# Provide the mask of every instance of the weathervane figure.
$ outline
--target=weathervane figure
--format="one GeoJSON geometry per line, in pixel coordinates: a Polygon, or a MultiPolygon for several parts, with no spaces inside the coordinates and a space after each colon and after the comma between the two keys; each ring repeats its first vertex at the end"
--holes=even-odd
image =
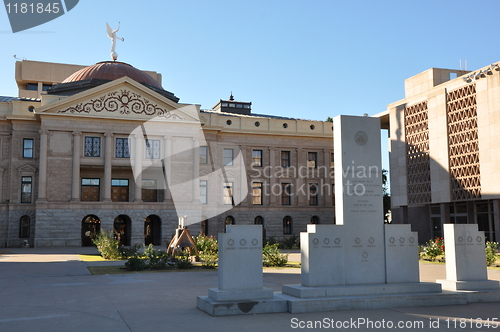
{"type": "Polygon", "coordinates": [[[107,28],[107,32],[108,36],[112,41],[111,52],[111,57],[115,62],[117,59],[118,55],[115,51],[116,43],[116,39],[118,39],[122,41],[124,41],[124,38],[120,38],[116,36],[116,33],[119,31],[120,27],[120,21],[118,27],[116,30],[112,30],[112,29],[107,22],[106,24],[107,28]]]}

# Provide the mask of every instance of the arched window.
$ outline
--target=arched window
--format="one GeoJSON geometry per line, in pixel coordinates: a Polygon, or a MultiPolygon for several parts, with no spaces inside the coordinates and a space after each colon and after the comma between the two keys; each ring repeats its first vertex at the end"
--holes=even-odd
{"type": "Polygon", "coordinates": [[[100,231],[100,221],[98,217],[94,215],[88,215],[82,219],[82,246],[92,246],[94,245],[92,241],[99,233],[100,231]]]}
{"type": "Polygon", "coordinates": [[[234,217],[230,216],[227,216],[224,221],[224,232],[226,232],[226,226],[229,225],[233,225],[235,224],[235,220],[234,217]]]}
{"type": "Polygon", "coordinates": [[[201,231],[203,235],[207,236],[209,232],[209,223],[208,219],[205,219],[201,221],[201,231]]]}
{"type": "Polygon", "coordinates": [[[264,218],[261,216],[257,216],[256,218],[255,216],[254,223],[256,225],[264,225],[264,218]]]}
{"type": "Polygon", "coordinates": [[[20,218],[19,234],[19,238],[29,238],[30,236],[30,217],[26,215],[25,215],[20,218]]]}
{"type": "Polygon", "coordinates": [[[314,216],[312,217],[311,218],[311,222],[309,223],[314,224],[319,224],[320,222],[320,218],[318,216],[314,216]]]}
{"type": "Polygon", "coordinates": [[[289,235],[293,233],[293,224],[292,217],[288,216],[285,216],[283,219],[283,234],[285,235],[289,235]]]}

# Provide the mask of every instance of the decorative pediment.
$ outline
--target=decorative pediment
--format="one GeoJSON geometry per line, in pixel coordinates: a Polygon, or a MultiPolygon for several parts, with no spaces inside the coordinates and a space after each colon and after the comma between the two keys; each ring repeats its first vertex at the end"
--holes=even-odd
{"type": "Polygon", "coordinates": [[[185,118],[157,104],[137,93],[128,89],[121,89],[117,91],[112,91],[106,94],[90,100],[59,110],[57,113],[102,113],[106,112],[124,115],[135,114],[140,115],[157,116],[169,119],[187,120],[185,118]]]}
{"type": "Polygon", "coordinates": [[[98,118],[105,118],[135,120],[148,120],[155,119],[159,120],[176,121],[199,122],[198,112],[199,105],[181,104],[177,103],[135,81],[128,77],[123,77],[118,79],[81,92],[71,96],[61,98],[52,102],[52,98],[57,96],[48,96],[47,102],[44,106],[42,95],[42,107],[37,110],[37,114],[44,115],[65,115],[88,116],[98,118]]]}
{"type": "Polygon", "coordinates": [[[37,170],[38,169],[33,166],[26,164],[17,167],[18,172],[21,173],[33,173],[37,171],[37,170]]]}

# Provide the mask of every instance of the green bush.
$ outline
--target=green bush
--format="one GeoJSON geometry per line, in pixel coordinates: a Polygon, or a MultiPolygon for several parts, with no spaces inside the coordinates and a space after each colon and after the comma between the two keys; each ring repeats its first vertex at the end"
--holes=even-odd
{"type": "Polygon", "coordinates": [[[266,245],[263,249],[263,265],[265,266],[269,266],[280,267],[285,265],[288,261],[288,254],[281,254],[281,252],[279,248],[278,247],[278,243],[276,243],[271,245],[267,244],[266,245]]]}
{"type": "Polygon", "coordinates": [[[436,260],[438,256],[440,256],[444,255],[445,251],[444,242],[444,238],[436,237],[435,239],[431,240],[429,240],[423,248],[423,250],[422,255],[432,261],[436,260]]]}
{"type": "Polygon", "coordinates": [[[140,247],[140,245],[138,244],[136,244],[128,248],[122,246],[118,247],[120,248],[121,256],[126,259],[131,258],[129,257],[134,257],[138,256],[138,251],[140,247]]]}
{"type": "Polygon", "coordinates": [[[210,254],[199,254],[202,265],[202,267],[206,268],[210,268],[212,269],[216,267],[216,264],[218,259],[218,255],[210,254]]]}
{"type": "Polygon", "coordinates": [[[130,271],[141,271],[145,269],[146,269],[147,265],[146,261],[143,259],[139,257],[130,257],[126,263],[125,264],[126,269],[130,271]]]}
{"type": "Polygon", "coordinates": [[[188,269],[192,267],[192,264],[190,258],[190,254],[189,250],[184,250],[176,255],[176,260],[175,264],[178,269],[188,269]]]}
{"type": "Polygon", "coordinates": [[[498,257],[497,253],[496,255],[496,251],[498,248],[498,242],[493,242],[487,241],[486,244],[486,260],[487,266],[490,266],[494,264],[498,257]]]}
{"type": "Polygon", "coordinates": [[[279,242],[277,240],[275,237],[267,237],[265,242],[267,246],[268,245],[273,245],[279,242]]]}
{"type": "Polygon", "coordinates": [[[165,269],[167,266],[168,259],[169,257],[167,253],[163,251],[162,252],[159,248],[157,251],[151,243],[147,248],[145,248],[143,257],[147,260],[147,268],[151,269],[152,270],[158,270],[165,269]]]}
{"type": "Polygon", "coordinates": [[[217,238],[216,238],[212,236],[207,236],[203,234],[199,234],[198,236],[194,238],[199,254],[217,255],[218,253],[218,243],[217,238]]]}
{"type": "Polygon", "coordinates": [[[280,247],[284,249],[291,249],[295,246],[299,248],[300,248],[300,239],[298,236],[294,235],[284,239],[280,242],[280,247]]]}
{"type": "Polygon", "coordinates": [[[112,231],[106,232],[102,230],[101,231],[92,242],[96,245],[97,249],[101,255],[105,259],[121,259],[122,257],[121,247],[118,239],[115,239],[114,235],[112,231]]]}

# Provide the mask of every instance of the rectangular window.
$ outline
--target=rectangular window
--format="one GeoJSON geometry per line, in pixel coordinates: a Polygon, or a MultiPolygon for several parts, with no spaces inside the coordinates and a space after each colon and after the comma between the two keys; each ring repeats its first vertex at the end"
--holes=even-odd
{"type": "Polygon", "coordinates": [[[262,160],[263,154],[262,150],[253,150],[252,153],[252,166],[257,167],[261,167],[263,166],[263,162],[262,160]]]}
{"type": "Polygon", "coordinates": [[[129,199],[129,180],[127,179],[112,179],[111,188],[111,198],[113,202],[127,202],[129,199]]]}
{"type": "Polygon", "coordinates": [[[226,166],[233,166],[233,149],[224,149],[223,152],[223,165],[226,166]]]}
{"type": "Polygon", "coordinates": [[[154,140],[146,139],[145,144],[146,142],[146,159],[160,159],[160,140],[154,140]]]}
{"type": "Polygon", "coordinates": [[[87,157],[100,157],[100,137],[85,137],[84,156],[87,157]]]}
{"type": "Polygon", "coordinates": [[[201,204],[207,204],[207,189],[208,185],[206,180],[200,180],[200,200],[201,204]]]}
{"type": "Polygon", "coordinates": [[[21,198],[21,203],[31,203],[32,201],[32,177],[30,176],[23,176],[22,179],[21,198]]]}
{"type": "Polygon", "coordinates": [[[309,205],[314,206],[318,205],[318,184],[314,183],[310,183],[312,184],[309,184],[309,205]]]}
{"type": "Polygon", "coordinates": [[[34,140],[32,139],[25,139],[27,138],[23,139],[23,157],[26,158],[33,158],[33,154],[34,140]]]}
{"type": "Polygon", "coordinates": [[[336,185],[332,184],[332,196],[331,194],[332,198],[332,206],[335,206],[335,186],[336,185]]]}
{"type": "Polygon", "coordinates": [[[330,168],[332,168],[333,170],[334,166],[334,153],[331,153],[330,168]]]}
{"type": "Polygon", "coordinates": [[[261,182],[255,182],[252,184],[253,196],[253,205],[261,205],[263,204],[262,197],[262,191],[263,183],[261,182]]]}
{"type": "Polygon", "coordinates": [[[199,147],[200,155],[200,164],[207,164],[208,162],[208,146],[201,146],[199,147]]]}
{"type": "Polygon", "coordinates": [[[281,201],[282,205],[291,205],[291,184],[289,183],[282,183],[281,186],[281,201]]]}
{"type": "Polygon", "coordinates": [[[157,202],[158,200],[158,191],[156,187],[156,180],[152,179],[143,179],[142,182],[141,193],[143,202],[157,202]]]}
{"type": "Polygon", "coordinates": [[[281,151],[281,165],[283,168],[287,168],[291,166],[291,164],[290,151],[281,151]]]}
{"type": "Polygon", "coordinates": [[[232,182],[228,182],[223,184],[223,204],[228,205],[234,205],[233,196],[233,184],[232,182]]]}
{"type": "Polygon", "coordinates": [[[82,178],[82,191],[81,200],[84,201],[99,201],[100,199],[100,179],[82,178]]]}
{"type": "Polygon", "coordinates": [[[116,142],[115,153],[116,158],[130,158],[130,139],[126,138],[116,138],[116,142]]]}
{"type": "Polygon", "coordinates": [[[308,152],[308,158],[307,162],[308,168],[316,168],[317,166],[317,152],[308,152]]]}

